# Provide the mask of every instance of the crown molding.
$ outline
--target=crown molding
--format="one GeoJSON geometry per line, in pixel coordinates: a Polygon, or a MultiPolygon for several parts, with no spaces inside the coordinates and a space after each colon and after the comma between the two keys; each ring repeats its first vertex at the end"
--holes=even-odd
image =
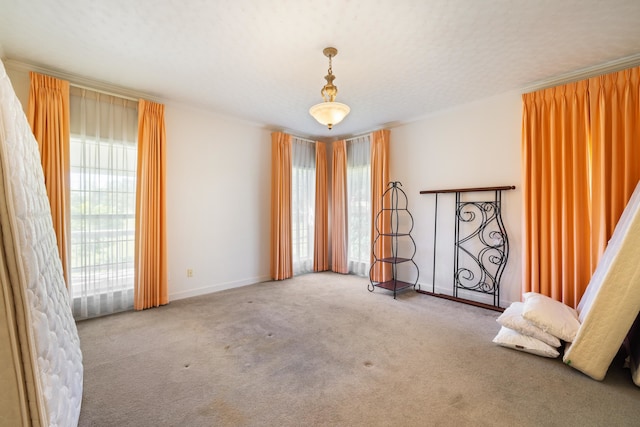
{"type": "Polygon", "coordinates": [[[640,65],[640,54],[636,54],[593,66],[563,74],[528,84],[522,89],[522,93],[526,93],[561,85],[583,80],[597,76],[615,72],[640,65]]]}
{"type": "Polygon", "coordinates": [[[69,81],[71,85],[91,90],[134,100],[143,99],[164,104],[165,106],[169,106],[201,112],[205,112],[209,114],[213,114],[221,119],[234,122],[253,127],[264,128],[265,124],[241,118],[213,110],[209,107],[202,105],[187,103],[179,100],[175,100],[152,95],[107,83],[87,78],[74,74],[51,69],[13,59],[3,60],[5,67],[16,71],[27,72],[32,71],[69,81]]]}
{"type": "MultiPolygon", "coordinates": [[[[500,96],[511,93],[518,95],[570,83],[638,66],[640,66],[640,53],[589,67],[530,83],[518,89],[511,90],[501,94],[493,95],[485,99],[489,99],[495,96],[500,96]]],[[[464,105],[483,101],[484,99],[471,101],[465,104],[451,106],[435,111],[404,120],[387,123],[383,126],[386,128],[393,128],[413,123],[445,113],[458,108],[464,105]]]]}
{"type": "Polygon", "coordinates": [[[105,82],[94,80],[75,74],[48,68],[12,59],[7,59],[3,61],[6,67],[18,71],[27,72],[32,71],[68,81],[72,85],[113,95],[134,99],[134,100],[143,99],[161,103],[167,101],[160,97],[115,85],[105,82]]]}

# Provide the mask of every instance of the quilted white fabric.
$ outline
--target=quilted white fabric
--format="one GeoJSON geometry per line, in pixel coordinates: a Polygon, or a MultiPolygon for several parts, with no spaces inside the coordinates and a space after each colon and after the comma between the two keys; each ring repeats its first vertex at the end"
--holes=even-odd
{"type": "Polygon", "coordinates": [[[4,206],[0,213],[4,249],[8,263],[9,278],[13,291],[21,353],[25,374],[31,417],[34,422],[49,426],[77,426],[80,411],[83,375],[82,358],[76,326],[71,313],[68,294],[65,286],[52,223],[37,144],[2,63],[0,61],[0,169],[2,173],[0,183],[5,199],[0,201],[4,206]]]}
{"type": "Polygon", "coordinates": [[[564,362],[597,380],[602,380],[640,310],[640,246],[638,242],[640,238],[640,183],[639,183],[621,216],[604,253],[578,306],[578,312],[581,325],[572,344],[567,346],[563,358],[564,362]]]}

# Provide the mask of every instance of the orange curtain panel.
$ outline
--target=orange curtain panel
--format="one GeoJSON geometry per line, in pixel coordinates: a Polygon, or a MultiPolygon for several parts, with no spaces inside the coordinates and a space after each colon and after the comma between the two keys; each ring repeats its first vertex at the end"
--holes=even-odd
{"type": "Polygon", "coordinates": [[[579,301],[616,225],[621,214],[640,177],[640,66],[570,84],[523,95],[522,149],[524,213],[523,236],[523,290],[540,292],[575,307],[579,301]]]}
{"type": "Polygon", "coordinates": [[[332,157],[332,217],[331,240],[332,244],[331,257],[332,271],[344,274],[349,274],[348,264],[347,207],[347,174],[346,141],[344,140],[333,142],[332,157]]]}
{"type": "MultiPolygon", "coordinates": [[[[377,236],[375,221],[377,215],[383,207],[382,196],[387,187],[389,180],[389,152],[390,130],[380,130],[371,133],[371,157],[372,215],[371,243],[377,236]]],[[[390,280],[392,277],[391,265],[383,262],[375,264],[371,273],[371,279],[380,282],[390,280]]],[[[375,252],[378,258],[391,257],[391,242],[389,236],[381,236],[376,243],[375,252]]],[[[384,211],[378,219],[378,225],[381,233],[389,233],[391,224],[388,211],[384,211]]],[[[370,259],[373,264],[373,252],[370,259]]],[[[388,209],[391,206],[383,206],[388,209]]]]}
{"type": "Polygon", "coordinates": [[[590,247],[589,149],[588,129],[589,107],[587,92],[587,82],[583,81],[523,95],[523,111],[522,134],[524,217],[523,238],[523,290],[542,293],[573,307],[577,305],[591,276],[590,247]]]}
{"type": "Polygon", "coordinates": [[[291,217],[291,184],[292,162],[292,148],[291,135],[280,132],[271,133],[272,142],[271,201],[271,264],[270,268],[271,276],[275,281],[289,278],[293,275],[292,250],[291,217]]]}
{"type": "Polygon", "coordinates": [[[328,245],[328,206],[327,183],[327,169],[326,144],[322,142],[316,142],[316,181],[314,237],[314,272],[329,270],[328,245]]]}
{"type": "Polygon", "coordinates": [[[596,265],[605,248],[618,220],[640,177],[640,66],[630,69],[589,79],[590,109],[590,129],[592,144],[593,191],[592,258],[592,268],[596,265]]]}
{"type": "Polygon", "coordinates": [[[28,105],[28,119],[32,130],[38,143],[44,175],[46,189],[50,204],[52,219],[62,266],[65,282],[69,287],[69,228],[69,205],[70,201],[69,184],[70,169],[69,162],[70,119],[69,110],[69,83],[52,77],[30,72],[30,89],[28,105]]]}
{"type": "Polygon", "coordinates": [[[166,157],[166,142],[164,112],[164,105],[140,99],[138,107],[138,161],[136,195],[135,269],[134,286],[134,309],[139,310],[168,304],[167,276],[165,195],[166,157]]]}

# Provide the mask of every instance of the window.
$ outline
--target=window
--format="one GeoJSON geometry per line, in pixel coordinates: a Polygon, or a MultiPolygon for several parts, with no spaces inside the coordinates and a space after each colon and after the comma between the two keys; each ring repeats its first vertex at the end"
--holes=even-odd
{"type": "Polygon", "coordinates": [[[348,258],[349,272],[359,275],[368,275],[369,271],[371,252],[371,172],[370,149],[370,135],[347,140],[347,192],[348,234],[348,258]]]}
{"type": "Polygon", "coordinates": [[[137,164],[137,115],[135,102],[100,94],[84,89],[72,88],[70,105],[71,127],[70,150],[70,194],[71,264],[70,285],[75,318],[85,318],[130,309],[133,305],[136,170],[137,164]]]}
{"type": "Polygon", "coordinates": [[[292,216],[292,247],[293,269],[294,275],[313,271],[314,241],[315,201],[315,145],[311,142],[294,137],[292,137],[292,171],[291,184],[292,192],[291,196],[292,216]]]}

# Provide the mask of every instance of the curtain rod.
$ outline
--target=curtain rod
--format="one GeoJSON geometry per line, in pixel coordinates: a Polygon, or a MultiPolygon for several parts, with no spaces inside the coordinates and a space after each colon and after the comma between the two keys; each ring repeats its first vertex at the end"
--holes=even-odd
{"type": "Polygon", "coordinates": [[[102,82],[94,81],[90,79],[70,73],[49,69],[35,65],[11,59],[4,60],[5,67],[25,72],[33,71],[42,74],[48,75],[60,79],[68,81],[70,86],[82,89],[90,90],[95,92],[117,97],[128,100],[137,102],[142,98],[157,102],[162,102],[148,94],[140,93],[115,86],[102,82]],[[117,93],[121,88],[123,92],[131,93],[130,97],[121,93],[117,93]],[[115,93],[109,90],[112,87],[117,91],[115,93]],[[95,87],[104,87],[108,90],[101,89],[95,87]]]}
{"type": "Polygon", "coordinates": [[[69,85],[76,88],[88,90],[98,93],[120,98],[136,102],[136,104],[139,100],[139,99],[119,94],[103,90],[98,89],[91,87],[69,82],[69,85]]]}

